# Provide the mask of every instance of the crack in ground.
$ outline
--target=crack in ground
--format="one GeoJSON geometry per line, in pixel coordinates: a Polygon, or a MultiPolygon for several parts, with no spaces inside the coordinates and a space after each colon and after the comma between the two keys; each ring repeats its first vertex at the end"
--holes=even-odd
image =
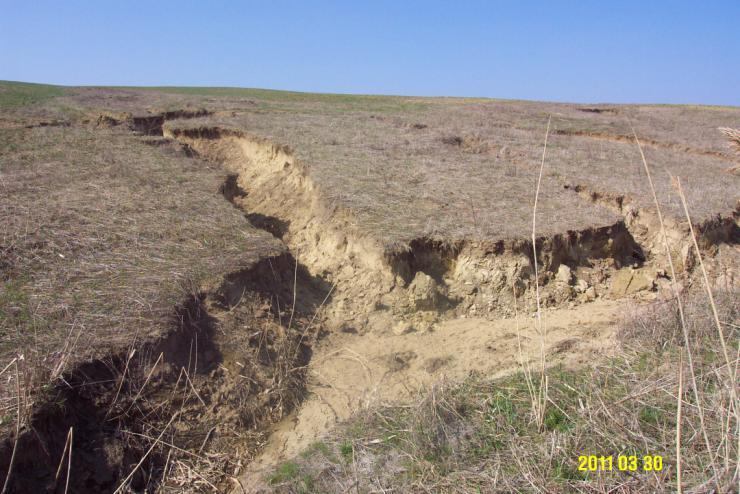
{"type": "MultiPolygon", "coordinates": [[[[720,159],[731,162],[740,163],[740,159],[736,156],[714,150],[697,148],[674,142],[666,142],[644,137],[640,137],[640,143],[645,146],[661,149],[676,151],[699,156],[706,156],[720,159]]],[[[605,133],[607,132],[573,130],[569,129],[557,129],[553,133],[557,135],[592,139],[612,142],[634,144],[634,137],[630,135],[605,133]]]]}

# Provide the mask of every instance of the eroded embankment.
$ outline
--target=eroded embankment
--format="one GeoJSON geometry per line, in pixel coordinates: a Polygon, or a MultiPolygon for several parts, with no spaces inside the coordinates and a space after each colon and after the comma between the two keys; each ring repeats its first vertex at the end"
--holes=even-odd
{"type": "Polygon", "coordinates": [[[134,114],[127,112],[106,112],[98,114],[94,119],[83,120],[83,123],[88,123],[92,120],[97,127],[115,127],[121,125],[125,125],[131,130],[141,135],[154,136],[162,136],[163,125],[167,121],[178,119],[189,119],[203,117],[211,115],[212,111],[202,109],[188,109],[156,112],[144,114],[134,114]]]}
{"type": "MultiPolygon", "coordinates": [[[[565,189],[573,191],[586,200],[613,210],[622,216],[626,227],[645,252],[647,263],[657,270],[668,270],[663,232],[657,212],[654,208],[639,207],[633,199],[624,195],[612,194],[587,185],[580,184],[576,185],[564,185],[565,189]]],[[[740,242],[740,228],[738,224],[740,209],[736,208],[732,215],[718,214],[692,225],[700,248],[706,254],[712,254],[719,244],[736,244],[740,242]]],[[[665,235],[671,254],[674,267],[679,274],[690,273],[695,266],[695,257],[688,222],[663,216],[665,235]]]]}
{"type": "MultiPolygon", "coordinates": [[[[510,315],[518,305],[521,311],[533,308],[535,293],[533,246],[527,239],[490,243],[462,240],[443,243],[429,238],[416,238],[401,249],[389,249],[355,229],[352,213],[329,204],[307,170],[289,148],[237,130],[209,127],[181,128],[165,124],[163,136],[180,142],[200,155],[223,164],[230,173],[221,190],[225,198],[244,211],[251,222],[281,238],[310,273],[320,276],[332,285],[323,319],[329,329],[338,330],[317,348],[319,359],[310,363],[311,396],[296,414],[280,423],[259,460],[249,465],[242,480],[256,483],[262,472],[276,461],[294,455],[359,406],[374,399],[398,399],[426,381],[442,367],[450,375],[463,375],[473,368],[486,372],[510,372],[519,358],[531,359],[531,344],[524,350],[516,346],[510,322],[498,317],[510,315]]],[[[543,305],[559,308],[548,316],[550,325],[543,349],[556,361],[570,352],[585,358],[601,355],[611,335],[618,302],[596,299],[617,299],[655,290],[665,277],[656,241],[660,229],[649,212],[626,207],[629,202],[623,197],[614,205],[588,195],[585,199],[613,209],[620,217],[613,224],[536,239],[540,289],[543,305]]],[[[708,223],[700,229],[707,242],[732,241],[732,224],[723,221],[714,228],[708,223]]],[[[522,340],[531,342],[540,337],[537,329],[527,320],[519,326],[522,340]]],[[[670,230],[678,236],[678,224],[670,230]]],[[[690,270],[689,260],[681,270],[690,270]]]]}
{"type": "MultiPolygon", "coordinates": [[[[306,365],[310,357],[310,344],[320,326],[309,322],[330,290],[325,282],[308,274],[289,254],[270,256],[236,273],[232,273],[213,286],[197,288],[176,310],[172,332],[157,341],[134,341],[129,349],[75,367],[44,392],[21,431],[10,475],[9,492],[53,492],[64,489],[68,469],[65,451],[69,434],[73,434],[73,444],[69,483],[70,492],[111,492],[124,481],[136,492],[214,486],[223,491],[233,486],[235,472],[258,451],[265,440],[265,428],[291,411],[303,399],[306,365]]],[[[8,472],[15,440],[9,437],[0,448],[0,479],[8,472]]]]}
{"type": "MultiPolygon", "coordinates": [[[[203,156],[224,164],[232,175],[222,189],[226,197],[245,212],[252,222],[282,238],[294,254],[311,272],[327,278],[336,286],[328,310],[330,325],[352,331],[372,328],[377,321],[388,325],[388,314],[393,324],[405,328],[410,324],[425,330],[440,319],[462,316],[499,316],[512,313],[514,296],[525,304],[534,305],[534,266],[531,240],[514,240],[491,243],[462,240],[445,243],[426,238],[411,240],[404,248],[391,250],[355,229],[352,213],[325,202],[320,188],[290,149],[238,130],[210,127],[188,127],[164,126],[164,136],[179,141],[203,156]]],[[[585,302],[610,293],[612,275],[620,270],[643,266],[647,255],[624,221],[616,220],[614,224],[537,239],[538,263],[543,300],[549,306],[585,302]]]]}
{"type": "MultiPolygon", "coordinates": [[[[329,328],[337,330],[317,348],[317,357],[309,364],[311,395],[297,413],[284,420],[274,431],[264,453],[247,467],[242,479],[246,485],[259,486],[261,477],[280,460],[294,456],[360,407],[378,400],[398,400],[413,393],[416,386],[428,383],[440,369],[457,379],[472,370],[494,374],[512,372],[520,360],[532,360],[540,337],[549,362],[582,365],[605,354],[613,341],[614,318],[625,309],[617,299],[654,291],[667,280],[658,220],[649,210],[639,210],[626,198],[611,198],[579,188],[571,188],[587,200],[612,209],[622,218],[610,225],[536,239],[543,305],[558,308],[548,313],[546,338],[529,317],[523,322],[503,319],[485,321],[510,314],[524,303],[530,310],[534,304],[534,264],[532,243],[526,240],[490,243],[462,240],[445,243],[426,238],[412,239],[404,249],[390,250],[358,232],[350,212],[327,205],[318,186],[290,149],[237,130],[165,126],[164,136],[181,142],[199,154],[223,164],[231,173],[220,190],[227,199],[244,211],[252,223],[280,237],[309,271],[325,278],[332,286],[325,319],[329,328]]],[[[703,246],[737,241],[737,223],[722,219],[699,225],[703,246]]],[[[692,264],[686,228],[677,222],[668,222],[669,244],[678,246],[676,255],[683,256],[679,272],[691,271],[692,264]]]]}

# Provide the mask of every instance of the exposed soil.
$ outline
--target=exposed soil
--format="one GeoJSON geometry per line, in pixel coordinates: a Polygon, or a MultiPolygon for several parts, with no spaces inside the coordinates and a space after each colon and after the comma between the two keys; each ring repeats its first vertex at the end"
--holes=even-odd
{"type": "MultiPolygon", "coordinates": [[[[514,318],[491,319],[471,318],[449,319],[426,331],[393,331],[390,326],[384,331],[371,331],[359,337],[353,334],[337,334],[324,340],[315,348],[309,369],[308,386],[309,394],[301,407],[277,424],[263,452],[248,466],[241,479],[247,490],[265,488],[264,478],[276,464],[296,456],[354,412],[382,404],[403,402],[419,396],[429,385],[442,379],[459,380],[474,371],[493,378],[515,372],[522,361],[536,363],[539,355],[539,336],[531,313],[514,318]]],[[[587,365],[591,360],[608,356],[614,348],[615,322],[624,308],[620,302],[604,300],[570,309],[551,309],[545,315],[547,335],[545,349],[550,363],[570,366],[587,365]]]]}
{"type": "MultiPolygon", "coordinates": [[[[166,126],[164,136],[176,139],[202,155],[223,163],[233,174],[223,188],[225,195],[259,225],[283,239],[310,271],[325,276],[337,285],[328,310],[332,327],[347,329],[349,320],[353,331],[365,331],[373,326],[371,320],[379,314],[390,314],[395,323],[410,320],[427,311],[427,323],[451,317],[481,314],[493,317],[512,314],[513,286],[525,306],[532,307],[534,290],[532,244],[525,240],[500,241],[492,244],[464,239],[445,243],[425,238],[413,239],[406,248],[390,249],[372,239],[352,235],[352,212],[330,209],[310,175],[289,149],[233,130],[217,128],[180,129],[166,126]]],[[[536,239],[546,303],[552,305],[585,300],[572,286],[578,286],[582,295],[590,288],[606,293],[611,270],[642,265],[646,256],[621,220],[612,225],[536,239]],[[582,280],[572,279],[563,284],[555,283],[555,276],[564,269],[574,272],[582,280]]]]}
{"type": "MultiPolygon", "coordinates": [[[[612,209],[624,217],[626,226],[643,250],[635,256],[645,261],[645,254],[649,255],[652,266],[659,270],[668,270],[668,265],[659,220],[656,212],[652,209],[639,208],[630,197],[612,194],[582,185],[565,185],[564,187],[575,192],[585,199],[612,209]]],[[[738,227],[737,218],[717,215],[693,226],[701,248],[711,253],[720,244],[740,244],[740,227],[738,227]]],[[[664,219],[665,233],[672,250],[671,254],[675,269],[680,273],[691,271],[694,266],[694,260],[690,240],[688,224],[669,217],[664,219]]]]}
{"type": "MultiPolygon", "coordinates": [[[[81,122],[86,123],[94,122],[95,127],[109,128],[121,125],[125,125],[133,131],[141,135],[152,136],[162,136],[162,127],[164,123],[169,120],[180,119],[189,119],[203,117],[213,114],[211,111],[204,109],[184,109],[186,110],[164,111],[160,112],[154,111],[150,111],[145,114],[134,114],[130,112],[106,112],[100,113],[94,118],[85,119],[81,122]]],[[[51,125],[55,123],[50,123],[42,122],[37,126],[51,125]]],[[[69,126],[70,122],[62,122],[65,126],[69,126]]]]}
{"type": "Polygon", "coordinates": [[[131,117],[131,128],[137,132],[145,135],[156,136],[162,136],[162,127],[165,121],[177,119],[182,119],[203,117],[212,113],[204,109],[197,110],[183,110],[164,112],[152,115],[136,115],[131,117]]]}
{"type": "Polygon", "coordinates": [[[590,107],[578,107],[578,111],[589,113],[594,113],[598,114],[607,113],[615,114],[619,111],[615,108],[610,108],[590,107]]]}

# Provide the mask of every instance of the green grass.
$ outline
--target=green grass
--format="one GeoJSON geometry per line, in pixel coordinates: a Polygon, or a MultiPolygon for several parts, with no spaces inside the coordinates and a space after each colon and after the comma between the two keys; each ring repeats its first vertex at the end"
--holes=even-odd
{"type": "Polygon", "coordinates": [[[339,109],[344,110],[356,110],[382,112],[387,111],[405,111],[414,112],[425,108],[429,105],[424,103],[421,98],[401,96],[344,94],[334,93],[316,93],[250,88],[210,87],[179,87],[164,86],[160,87],[121,87],[121,89],[128,89],[149,91],[190,96],[201,96],[228,98],[253,99],[262,104],[260,108],[278,110],[280,104],[311,105],[316,113],[330,113],[339,109]]]}
{"type": "Polygon", "coordinates": [[[315,482],[313,476],[308,474],[303,473],[301,468],[296,462],[286,462],[281,464],[275,473],[268,478],[268,483],[273,486],[284,484],[290,484],[295,492],[299,494],[304,494],[315,492],[315,482]]]}
{"type": "Polygon", "coordinates": [[[498,390],[491,401],[489,419],[491,422],[499,415],[504,417],[507,423],[512,424],[514,423],[517,417],[517,412],[513,402],[509,394],[498,390]]]}
{"type": "Polygon", "coordinates": [[[11,325],[24,325],[29,323],[31,319],[28,303],[28,292],[24,288],[26,279],[21,278],[9,280],[4,283],[0,284],[0,330],[11,325]]]}
{"type": "Polygon", "coordinates": [[[354,454],[354,447],[352,443],[347,440],[340,445],[339,449],[342,456],[347,462],[351,462],[354,454]]]}
{"type": "Polygon", "coordinates": [[[28,83],[8,81],[0,81],[0,108],[5,109],[9,109],[23,107],[33,105],[43,101],[64,95],[66,91],[63,87],[43,84],[28,83]]]}
{"type": "Polygon", "coordinates": [[[321,441],[316,441],[305,450],[301,454],[301,458],[308,459],[316,455],[323,457],[335,462],[336,458],[329,446],[325,443],[321,441]]]}
{"type": "Polygon", "coordinates": [[[550,408],[546,410],[544,418],[544,425],[547,430],[552,431],[566,432],[570,428],[571,424],[567,417],[561,410],[554,408],[550,408]]]}
{"type": "Polygon", "coordinates": [[[300,468],[298,464],[293,462],[287,462],[280,465],[275,473],[269,477],[269,484],[275,484],[294,480],[299,477],[300,468]]]}

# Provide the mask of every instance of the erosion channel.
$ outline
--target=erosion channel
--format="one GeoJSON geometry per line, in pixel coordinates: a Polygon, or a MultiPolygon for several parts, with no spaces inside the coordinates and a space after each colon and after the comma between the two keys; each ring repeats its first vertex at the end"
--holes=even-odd
{"type": "MultiPolygon", "coordinates": [[[[631,206],[628,198],[612,198],[580,185],[562,183],[563,194],[572,194],[615,213],[611,224],[529,240],[527,236],[505,240],[412,238],[403,245],[389,245],[358,230],[355,212],[327,200],[308,168],[292,149],[239,129],[185,124],[185,120],[205,116],[203,110],[131,117],[129,124],[143,145],[182,146],[184,159],[198,159],[223,168],[225,175],[220,192],[253,226],[274,235],[276,248],[239,270],[199,286],[188,286],[186,298],[175,308],[171,332],[154,340],[136,336],[126,350],[72,368],[45,396],[15,445],[5,443],[0,450],[0,465],[4,471],[13,463],[13,486],[19,493],[61,490],[57,469],[72,439],[74,445],[72,489],[76,492],[109,492],[124,484],[139,492],[157,486],[175,489],[195,484],[207,489],[249,491],[259,488],[268,469],[298,453],[358,409],[380,403],[406,400],[440,379],[461,379],[473,371],[496,377],[547,354],[549,362],[578,365],[608,353],[614,342],[614,320],[623,309],[625,300],[649,300],[668,282],[654,214],[631,206]],[[546,313],[544,330],[533,319],[538,290],[546,313]],[[40,465],[37,458],[53,458],[40,465]]],[[[694,265],[683,226],[673,223],[667,232],[674,244],[677,269],[687,272],[694,265]]],[[[737,242],[737,224],[725,220],[699,228],[704,243],[737,242]]]]}

